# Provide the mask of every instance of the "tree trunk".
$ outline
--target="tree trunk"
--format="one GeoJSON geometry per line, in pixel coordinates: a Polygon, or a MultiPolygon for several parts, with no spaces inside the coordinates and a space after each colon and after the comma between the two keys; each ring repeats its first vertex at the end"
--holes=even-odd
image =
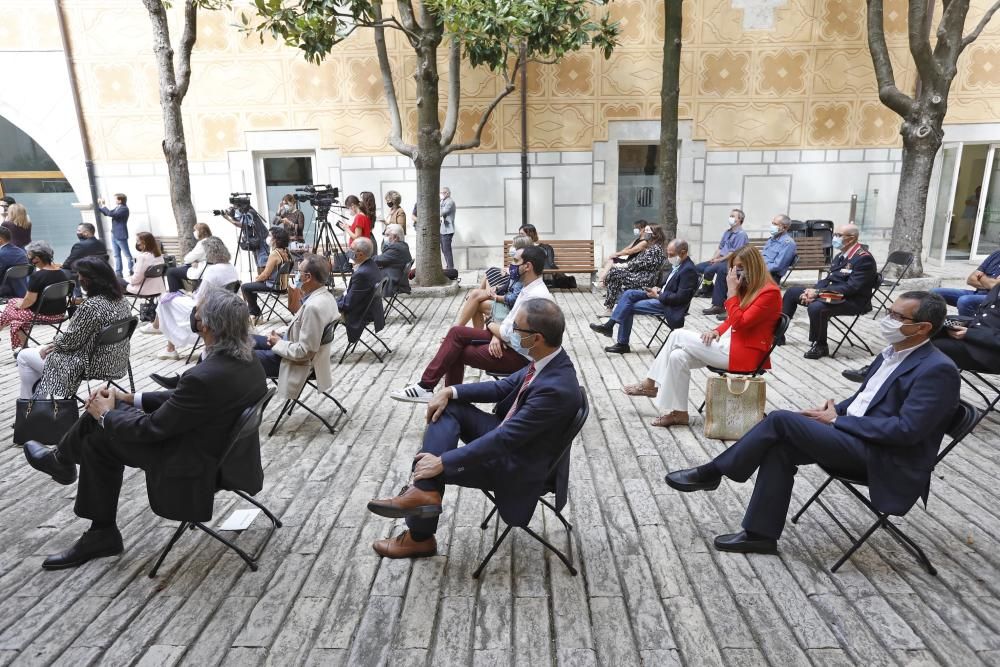
{"type": "Polygon", "coordinates": [[[438,78],[436,52],[441,40],[440,31],[430,31],[417,48],[418,64],[415,74],[418,112],[417,147],[414,158],[417,178],[417,231],[420,243],[415,263],[415,279],[417,284],[423,286],[443,285],[449,283],[442,270],[442,258],[440,250],[440,171],[445,153],[441,145],[441,128],[438,110],[438,78]]]}
{"type": "Polygon", "coordinates": [[[663,53],[661,92],[661,124],[659,144],[659,163],[661,224],[667,239],[675,239],[677,234],[677,163],[678,141],[678,115],[682,14],[682,0],[665,0],[665,27],[663,53]]]}
{"type": "Polygon", "coordinates": [[[153,50],[156,57],[160,92],[160,102],[163,114],[164,136],[162,147],[167,165],[171,204],[175,220],[181,251],[185,254],[193,245],[193,227],[196,222],[196,215],[191,196],[190,178],[181,110],[182,95],[178,89],[174,66],[174,53],[171,45],[166,13],[162,0],[143,0],[151,19],[153,30],[153,50]]]}

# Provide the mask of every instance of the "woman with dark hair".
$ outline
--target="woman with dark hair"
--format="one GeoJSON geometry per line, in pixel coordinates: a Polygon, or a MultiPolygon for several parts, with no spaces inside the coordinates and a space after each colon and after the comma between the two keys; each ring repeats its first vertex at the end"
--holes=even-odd
{"type": "Polygon", "coordinates": [[[130,317],[130,308],[117,277],[108,263],[94,255],[80,259],[75,266],[81,288],[88,296],[78,307],[66,327],[46,346],[22,349],[17,358],[17,364],[20,380],[20,398],[42,397],[46,396],[67,397],[75,395],[81,382],[88,377],[122,377],[126,374],[130,348],[129,339],[112,346],[94,349],[99,332],[113,323],[130,317]]]}
{"type": "Polygon", "coordinates": [[[293,194],[286,194],[282,199],[278,209],[272,221],[272,226],[282,226],[289,234],[291,241],[298,242],[302,242],[304,237],[305,217],[303,212],[299,209],[298,202],[293,194]]]}
{"type": "Polygon", "coordinates": [[[781,315],[781,292],[771,277],[760,251],[749,243],[731,254],[728,259],[726,312],[728,318],[717,327],[701,334],[685,329],[674,331],[655,359],[642,383],[624,386],[623,390],[627,395],[651,397],[663,414],[652,422],[653,426],[665,427],[688,424],[688,394],[692,369],[711,366],[739,373],[751,373],[769,353],[775,327],[781,315]]]}
{"type": "Polygon", "coordinates": [[[63,318],[67,305],[65,301],[53,304],[42,304],[40,297],[45,288],[51,285],[68,281],[67,275],[53,262],[53,249],[46,241],[37,241],[29,244],[26,249],[29,262],[36,268],[28,278],[27,291],[23,298],[8,299],[6,306],[0,316],[0,328],[9,325],[12,349],[17,350],[23,346],[27,339],[26,331],[33,319],[39,322],[54,323],[58,322],[63,318]]]}
{"type": "Polygon", "coordinates": [[[604,303],[609,312],[616,304],[621,294],[630,289],[645,289],[653,287],[662,268],[665,257],[664,249],[666,240],[660,225],[646,225],[640,238],[648,243],[647,248],[633,256],[625,263],[612,267],[605,276],[604,283],[607,291],[604,303]]]}
{"type": "Polygon", "coordinates": [[[344,199],[344,204],[349,210],[353,218],[350,226],[345,229],[342,222],[337,225],[345,230],[349,237],[348,244],[359,238],[371,238],[372,234],[372,222],[374,213],[369,214],[362,201],[356,195],[349,195],[344,199]]]}
{"type": "MultiPolygon", "coordinates": [[[[257,293],[273,289],[276,285],[275,280],[279,267],[283,264],[292,260],[288,248],[290,240],[288,233],[281,227],[271,229],[272,249],[264,266],[252,282],[243,284],[240,289],[247,303],[250,315],[258,321],[262,314],[257,301],[257,293]]],[[[280,283],[276,286],[283,290],[287,288],[288,273],[281,275],[280,283]]]]}
{"type": "Polygon", "coordinates": [[[128,293],[144,296],[152,296],[161,294],[164,290],[163,279],[144,280],[144,276],[147,269],[164,263],[161,253],[159,244],[150,232],[139,232],[136,236],[135,250],[137,251],[128,281],[120,280],[128,293]]]}

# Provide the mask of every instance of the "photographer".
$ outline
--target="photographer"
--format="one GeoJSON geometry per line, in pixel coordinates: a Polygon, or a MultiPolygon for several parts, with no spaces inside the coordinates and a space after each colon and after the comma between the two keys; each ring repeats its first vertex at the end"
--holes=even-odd
{"type": "Polygon", "coordinates": [[[304,238],[305,217],[303,213],[299,208],[296,198],[293,194],[286,194],[282,199],[277,212],[272,220],[272,227],[277,226],[283,227],[289,234],[291,242],[303,242],[304,238]]]}
{"type": "Polygon", "coordinates": [[[257,211],[250,204],[249,193],[232,193],[229,200],[231,207],[226,210],[213,210],[214,215],[220,216],[241,230],[239,245],[240,249],[252,251],[256,258],[256,265],[258,269],[267,263],[270,250],[266,242],[267,230],[264,221],[257,211]]]}
{"type": "Polygon", "coordinates": [[[344,203],[353,217],[351,224],[345,229],[342,223],[338,223],[338,227],[346,231],[349,237],[349,243],[359,238],[370,238],[371,240],[374,214],[374,198],[372,198],[370,209],[368,203],[360,199],[354,195],[348,195],[345,200],[344,203]]]}

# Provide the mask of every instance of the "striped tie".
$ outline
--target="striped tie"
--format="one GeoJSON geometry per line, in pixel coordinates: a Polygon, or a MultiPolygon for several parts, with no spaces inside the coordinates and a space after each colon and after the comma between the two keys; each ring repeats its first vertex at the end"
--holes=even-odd
{"type": "Polygon", "coordinates": [[[513,416],[517,409],[519,400],[533,378],[535,374],[535,365],[533,361],[529,367],[527,373],[514,401],[504,418],[501,424],[507,421],[513,416]]]}

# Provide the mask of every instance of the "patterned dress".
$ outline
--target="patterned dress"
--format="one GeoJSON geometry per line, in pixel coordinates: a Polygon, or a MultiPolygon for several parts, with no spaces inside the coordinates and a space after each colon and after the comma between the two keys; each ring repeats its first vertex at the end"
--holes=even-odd
{"type": "Polygon", "coordinates": [[[116,379],[126,376],[130,345],[128,340],[110,347],[102,348],[96,352],[88,373],[87,365],[99,333],[111,323],[129,318],[131,312],[128,301],[124,298],[113,301],[104,296],[94,296],[84,300],[64,330],[53,339],[54,348],[45,358],[42,377],[35,391],[35,397],[49,396],[66,397],[75,395],[81,382],[88,377],[92,379],[116,379]]]}
{"type": "Polygon", "coordinates": [[[606,275],[604,281],[607,291],[604,305],[609,309],[613,309],[622,294],[626,291],[632,289],[644,289],[653,287],[664,261],[665,256],[662,246],[654,244],[645,250],[635,255],[625,263],[613,266],[606,275]]]}

